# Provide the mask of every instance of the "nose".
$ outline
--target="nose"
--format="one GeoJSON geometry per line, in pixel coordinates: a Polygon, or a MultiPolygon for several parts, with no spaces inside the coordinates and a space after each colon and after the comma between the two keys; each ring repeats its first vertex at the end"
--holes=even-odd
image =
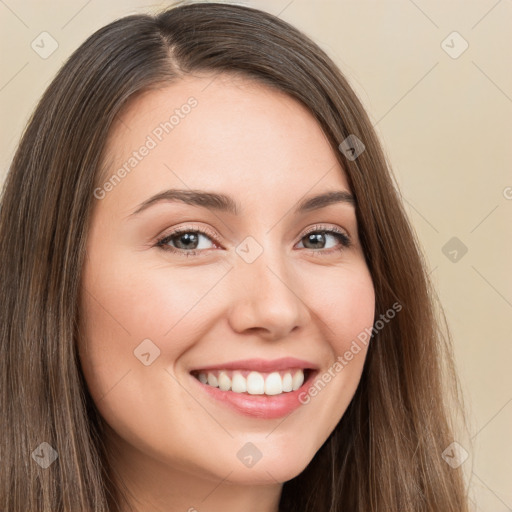
{"type": "Polygon", "coordinates": [[[231,295],[232,303],[229,313],[229,322],[232,328],[238,333],[252,332],[265,339],[271,340],[284,338],[293,331],[305,326],[311,317],[304,298],[300,295],[304,292],[298,280],[284,263],[277,266],[275,260],[271,266],[263,254],[257,260],[249,264],[241,261],[231,274],[233,290],[231,295]]]}

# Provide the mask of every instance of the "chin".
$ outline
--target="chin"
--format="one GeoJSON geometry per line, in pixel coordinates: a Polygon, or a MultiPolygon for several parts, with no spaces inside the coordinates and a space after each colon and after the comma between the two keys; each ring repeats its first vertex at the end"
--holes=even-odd
{"type": "Polygon", "coordinates": [[[238,465],[228,478],[230,482],[239,484],[266,485],[278,483],[283,483],[292,479],[299,475],[307,466],[311,462],[312,458],[305,458],[304,454],[298,455],[296,449],[294,454],[280,456],[278,457],[263,457],[251,467],[243,467],[243,464],[238,465]]]}

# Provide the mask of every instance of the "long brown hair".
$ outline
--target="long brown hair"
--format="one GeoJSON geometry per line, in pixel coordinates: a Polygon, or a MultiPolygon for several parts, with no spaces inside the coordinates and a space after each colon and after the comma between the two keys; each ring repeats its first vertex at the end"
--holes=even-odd
{"type": "Polygon", "coordinates": [[[346,172],[356,202],[359,234],[376,292],[376,319],[398,301],[402,311],[372,338],[358,389],[341,421],[302,473],[284,484],[280,506],[281,511],[347,512],[465,512],[467,505],[462,474],[445,463],[440,454],[453,440],[448,404],[460,403],[447,331],[430,284],[419,246],[405,215],[397,188],[370,120],[350,85],[329,57],[305,35],[278,18],[250,7],[220,3],[182,3],[157,15],[132,15],[118,20],[95,32],[73,53],[47,89],[29,121],[4,184],[0,215],[0,351],[0,451],[0,509],[7,511],[117,511],[120,491],[114,487],[108,457],[102,442],[102,420],[89,395],[79,364],[76,344],[79,322],[80,278],[95,186],[99,183],[106,138],[117,114],[135,93],[167,84],[195,71],[238,73],[284,92],[304,105],[320,124],[346,172]],[[59,453],[56,461],[45,469],[32,460],[31,453],[45,441],[59,453]],[[364,142],[365,150],[356,158],[348,158],[337,146],[351,134],[364,142]]]}

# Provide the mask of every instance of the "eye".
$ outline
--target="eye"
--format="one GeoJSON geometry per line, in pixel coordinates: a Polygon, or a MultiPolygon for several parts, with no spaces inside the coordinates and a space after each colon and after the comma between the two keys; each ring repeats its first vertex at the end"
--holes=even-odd
{"type": "MultiPolygon", "coordinates": [[[[182,227],[158,239],[155,245],[164,250],[173,253],[185,256],[196,256],[201,254],[212,248],[218,247],[214,234],[198,228],[182,227]],[[209,243],[214,246],[208,246],[209,243]]],[[[311,230],[306,233],[301,239],[299,243],[312,254],[328,255],[335,251],[341,251],[347,248],[351,245],[351,239],[346,233],[334,227],[314,226],[311,230]]]]}
{"type": "Polygon", "coordinates": [[[208,240],[212,242],[213,235],[198,229],[180,228],[161,238],[157,241],[156,246],[160,247],[161,249],[186,256],[194,256],[203,251],[209,249],[208,244],[208,240]]]}
{"type": "Polygon", "coordinates": [[[311,253],[329,254],[335,251],[341,251],[351,246],[351,239],[345,232],[333,227],[326,228],[322,226],[315,226],[302,237],[300,242],[304,248],[309,249],[311,253]]]}

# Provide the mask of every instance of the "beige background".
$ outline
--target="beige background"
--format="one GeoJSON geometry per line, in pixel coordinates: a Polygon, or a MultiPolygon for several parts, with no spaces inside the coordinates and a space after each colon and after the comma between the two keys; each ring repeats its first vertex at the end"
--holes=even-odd
{"type": "MultiPolygon", "coordinates": [[[[424,249],[454,336],[457,363],[470,415],[470,439],[458,439],[471,456],[464,463],[476,510],[482,512],[512,512],[512,379],[510,369],[512,358],[512,239],[511,234],[512,206],[512,68],[510,64],[512,7],[511,1],[481,0],[473,2],[410,0],[358,1],[252,0],[245,3],[270,11],[306,32],[330,54],[345,73],[369,111],[396,174],[409,213],[424,249]],[[456,246],[441,250],[453,236],[469,249],[464,256],[456,246]],[[465,43],[458,35],[447,37],[455,30],[470,46],[454,59],[465,43]]],[[[167,2],[81,0],[50,2],[4,0],[0,2],[1,72],[0,86],[1,130],[1,154],[0,181],[4,179],[19,136],[35,103],[62,63],[92,32],[119,16],[163,7],[167,2]],[[58,48],[44,60],[30,45],[37,43],[45,30],[58,42],[58,48]]]]}

